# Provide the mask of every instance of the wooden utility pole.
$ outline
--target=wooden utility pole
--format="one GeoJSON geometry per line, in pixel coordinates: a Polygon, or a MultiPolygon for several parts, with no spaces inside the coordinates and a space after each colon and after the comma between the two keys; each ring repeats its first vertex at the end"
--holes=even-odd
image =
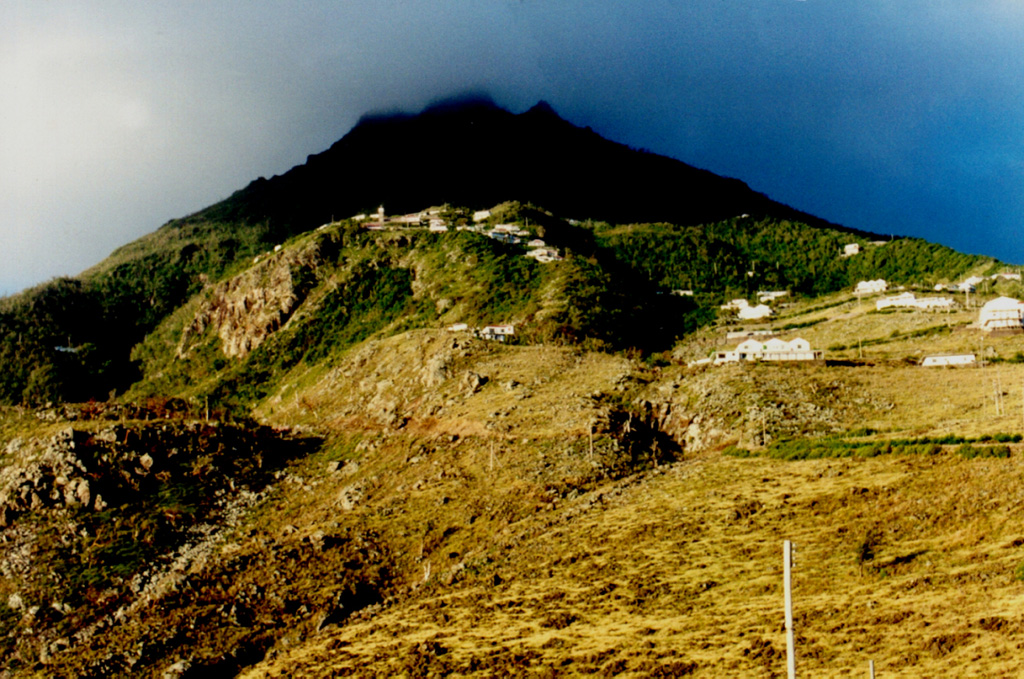
{"type": "Polygon", "coordinates": [[[793,625],[792,591],[791,587],[792,583],[791,573],[792,569],[792,542],[786,539],[783,546],[784,560],[785,619],[787,654],[787,679],[795,679],[795,639],[793,625]]]}
{"type": "Polygon", "coordinates": [[[591,464],[593,464],[594,458],[594,450],[593,435],[594,425],[592,421],[588,426],[589,444],[589,457],[591,464]]]}
{"type": "Polygon", "coordinates": [[[874,661],[870,659],[869,664],[869,679],[875,679],[875,670],[874,661]]]}
{"type": "Polygon", "coordinates": [[[1005,410],[1003,406],[1003,402],[1001,384],[1001,380],[997,371],[995,379],[996,393],[999,406],[998,409],[998,415],[1002,415],[1005,414],[1005,410]]]}

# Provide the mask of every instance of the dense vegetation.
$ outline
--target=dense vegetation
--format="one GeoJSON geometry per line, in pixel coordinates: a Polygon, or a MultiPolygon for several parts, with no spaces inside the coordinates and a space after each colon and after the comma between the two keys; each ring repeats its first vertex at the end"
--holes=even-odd
{"type": "Polygon", "coordinates": [[[829,438],[811,439],[807,438],[779,440],[772,443],[760,454],[736,447],[727,448],[724,453],[736,457],[749,457],[753,455],[785,460],[798,460],[853,457],[874,457],[887,454],[906,455],[935,455],[944,451],[943,446],[958,446],[952,450],[962,457],[969,459],[979,457],[1008,457],[1011,451],[1007,445],[993,445],[997,443],[1019,443],[1022,439],[1022,434],[1000,434],[977,437],[947,436],[939,438],[927,437],[904,439],[857,441],[844,438],[829,438]]]}
{"type": "Polygon", "coordinates": [[[671,289],[690,289],[716,300],[724,296],[751,297],[757,290],[786,289],[812,296],[837,291],[854,285],[861,280],[882,278],[894,283],[931,285],[940,281],[955,281],[967,272],[993,260],[959,253],[949,248],[917,239],[900,239],[875,246],[862,237],[841,231],[818,228],[801,223],[771,218],[740,217],[708,225],[638,224],[616,226],[602,223],[590,224],[596,235],[598,244],[617,260],[661,287],[671,289]],[[857,242],[863,249],[854,257],[840,257],[843,245],[857,242]]]}

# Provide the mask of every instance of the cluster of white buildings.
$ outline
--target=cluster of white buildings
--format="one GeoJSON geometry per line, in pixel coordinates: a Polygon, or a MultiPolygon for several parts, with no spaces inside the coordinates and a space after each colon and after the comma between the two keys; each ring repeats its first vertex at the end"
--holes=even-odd
{"type": "Polygon", "coordinates": [[[767,361],[819,361],[823,359],[823,351],[811,349],[809,342],[801,338],[795,338],[789,341],[776,338],[765,340],[752,338],[740,343],[735,350],[718,352],[713,362],[717,365],[728,363],[767,361]]]}
{"type": "MultiPolygon", "coordinates": [[[[773,315],[774,311],[767,304],[789,295],[789,291],[783,290],[775,291],[757,291],[759,305],[752,305],[745,299],[740,298],[731,300],[725,304],[721,305],[720,309],[726,311],[734,311],[740,320],[763,320],[773,315]]],[[[690,291],[678,291],[684,293],[693,293],[690,291]]],[[[672,294],[678,294],[674,290],[672,294]]]]}
{"type": "MultiPolygon", "coordinates": [[[[531,232],[516,224],[498,224],[488,229],[485,225],[478,224],[492,216],[489,210],[475,211],[473,217],[474,225],[457,226],[455,230],[466,230],[482,234],[489,238],[506,243],[527,246],[528,252],[524,255],[543,263],[562,261],[564,258],[558,249],[548,245],[542,239],[532,238],[531,232]]],[[[383,230],[389,227],[422,228],[425,226],[431,233],[445,233],[450,231],[450,227],[440,216],[439,210],[431,210],[394,217],[386,217],[382,205],[374,216],[374,221],[365,221],[372,217],[366,214],[354,215],[353,220],[367,222],[362,226],[369,230],[383,230]]]]}
{"type": "Polygon", "coordinates": [[[888,308],[914,308],[926,310],[951,309],[954,304],[954,299],[946,297],[929,297],[917,298],[912,292],[905,292],[895,296],[882,298],[876,301],[876,309],[880,310],[888,308]]]}

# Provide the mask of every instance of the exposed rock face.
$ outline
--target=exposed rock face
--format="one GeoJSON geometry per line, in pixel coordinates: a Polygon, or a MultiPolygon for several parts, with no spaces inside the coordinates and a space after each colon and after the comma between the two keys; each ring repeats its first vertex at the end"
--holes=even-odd
{"type": "Polygon", "coordinates": [[[243,358],[284,325],[305,298],[309,285],[304,282],[311,278],[321,260],[321,249],[315,242],[301,249],[282,251],[260,262],[242,274],[214,286],[191,322],[184,329],[176,352],[179,358],[185,358],[209,327],[219,336],[223,353],[230,358],[243,358]]]}
{"type": "Polygon", "coordinates": [[[655,427],[671,436],[688,452],[698,452],[733,442],[743,446],[767,445],[779,438],[826,435],[840,430],[847,387],[837,381],[816,377],[801,377],[799,373],[773,370],[752,370],[739,367],[727,373],[721,368],[715,372],[697,375],[686,381],[662,384],[636,405],[647,414],[655,427]]]}

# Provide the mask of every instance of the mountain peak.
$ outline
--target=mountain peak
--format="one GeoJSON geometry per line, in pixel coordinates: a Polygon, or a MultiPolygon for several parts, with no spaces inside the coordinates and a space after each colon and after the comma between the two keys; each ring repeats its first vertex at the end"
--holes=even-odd
{"type": "Polygon", "coordinates": [[[562,119],[551,105],[551,104],[544,100],[540,100],[526,112],[526,115],[537,115],[552,116],[561,120],[562,119]]]}

